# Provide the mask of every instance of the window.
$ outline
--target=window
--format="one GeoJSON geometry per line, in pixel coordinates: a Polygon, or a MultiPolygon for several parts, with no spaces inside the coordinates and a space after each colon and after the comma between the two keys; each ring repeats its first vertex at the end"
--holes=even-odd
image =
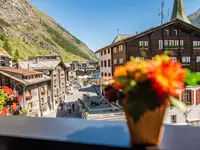
{"type": "Polygon", "coordinates": [[[139,47],[148,47],[149,45],[148,46],[148,41],[139,41],[139,47]]]}
{"type": "Polygon", "coordinates": [[[163,40],[159,40],[159,49],[163,49],[163,40]]]}
{"type": "Polygon", "coordinates": [[[144,60],[144,57],[136,57],[136,60],[144,60]]]}
{"type": "Polygon", "coordinates": [[[171,115],[171,123],[177,123],[177,116],[175,115],[171,115]]]}
{"type": "Polygon", "coordinates": [[[114,65],[117,64],[117,59],[114,60],[114,65]]]}
{"type": "Polygon", "coordinates": [[[28,109],[32,109],[33,105],[31,101],[29,104],[28,102],[28,109]]]}
{"type": "Polygon", "coordinates": [[[139,46],[141,46],[139,47],[144,46],[144,42],[143,41],[139,41],[139,46]]]}
{"type": "Polygon", "coordinates": [[[179,40],[175,40],[175,46],[179,46],[179,40]]]}
{"type": "Polygon", "coordinates": [[[105,77],[107,77],[107,73],[105,73],[105,77]]]}
{"type": "Polygon", "coordinates": [[[200,49],[200,41],[193,41],[193,48],[196,49],[200,49]]]}
{"type": "Polygon", "coordinates": [[[164,43],[165,46],[168,46],[168,40],[165,40],[164,43]]]}
{"type": "Polygon", "coordinates": [[[183,39],[182,41],[181,39],[180,42],[181,49],[183,49],[184,43],[183,39]]]}
{"type": "Polygon", "coordinates": [[[148,47],[148,41],[144,41],[144,46],[147,47],[148,47]]]}
{"type": "Polygon", "coordinates": [[[107,64],[105,59],[104,62],[104,67],[107,67],[107,64]]]}
{"type": "Polygon", "coordinates": [[[185,102],[186,102],[190,103],[191,101],[191,90],[185,90],[185,102]]]}
{"type": "Polygon", "coordinates": [[[109,58],[108,63],[108,67],[111,67],[111,60],[109,58]]]}
{"type": "Polygon", "coordinates": [[[188,56],[184,57],[182,57],[182,63],[190,63],[190,57],[188,56]]]}
{"type": "Polygon", "coordinates": [[[119,63],[122,64],[123,64],[123,58],[121,58],[120,60],[119,58],[119,63]]]}
{"type": "Polygon", "coordinates": [[[108,54],[107,53],[107,49],[105,50],[104,51],[104,55],[108,54]]]}
{"type": "Polygon", "coordinates": [[[110,54],[110,47],[108,50],[108,54],[110,54]]]}
{"type": "Polygon", "coordinates": [[[170,57],[170,59],[174,62],[178,61],[177,60],[177,58],[175,57],[170,57]]]}
{"type": "Polygon", "coordinates": [[[174,30],[174,35],[178,36],[176,35],[178,35],[178,31],[176,30],[174,30]]]}
{"type": "Polygon", "coordinates": [[[110,78],[111,74],[111,73],[109,73],[108,75],[110,78]]]}
{"type": "Polygon", "coordinates": [[[101,75],[103,78],[103,74],[104,74],[102,71],[101,75]]]}
{"type": "Polygon", "coordinates": [[[196,60],[197,63],[200,62],[200,56],[198,56],[197,55],[196,60]]]}
{"type": "Polygon", "coordinates": [[[116,53],[117,51],[116,47],[113,48],[113,53],[116,53]]]}
{"type": "Polygon", "coordinates": [[[119,51],[122,51],[123,49],[123,45],[120,45],[119,47],[119,51]]]}
{"type": "Polygon", "coordinates": [[[103,67],[103,61],[101,61],[101,67],[103,67]]]}
{"type": "Polygon", "coordinates": [[[166,29],[165,31],[165,35],[168,36],[169,36],[169,30],[166,29]]]}

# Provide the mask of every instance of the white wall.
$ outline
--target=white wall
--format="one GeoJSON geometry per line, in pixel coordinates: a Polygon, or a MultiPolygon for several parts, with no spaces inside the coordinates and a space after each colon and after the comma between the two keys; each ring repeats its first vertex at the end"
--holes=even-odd
{"type": "MultiPolygon", "coordinates": [[[[193,87],[189,86],[185,88],[187,89],[185,90],[189,89],[194,90],[194,104],[192,105],[187,105],[188,112],[189,111],[191,112],[188,114],[188,118],[187,119],[190,120],[195,120],[200,119],[200,104],[197,104],[196,101],[196,94],[197,94],[196,92],[199,88],[200,90],[200,86],[193,87]]],[[[166,115],[164,121],[166,123],[170,123],[168,124],[172,123],[171,121],[171,117],[172,115],[176,115],[176,119],[177,123],[185,123],[186,119],[184,116],[182,112],[176,108],[174,107],[172,108],[168,108],[166,111],[166,115]]],[[[180,97],[181,99],[181,94],[180,97]]]]}
{"type": "Polygon", "coordinates": [[[106,72],[108,76],[109,72],[112,76],[112,66],[111,53],[111,49],[109,55],[108,53],[104,54],[104,52],[102,56],[101,53],[99,58],[101,59],[99,59],[100,73],[100,78],[101,76],[100,83],[100,92],[102,92],[102,88],[103,80],[101,74],[102,76],[102,72],[103,72],[104,76],[106,72]],[[101,67],[101,61],[105,62],[103,61],[106,60],[107,62],[107,67],[104,67],[104,63],[103,62],[103,67],[101,67]],[[111,66],[109,68],[108,66],[108,62],[109,58],[111,62],[111,66]]]}

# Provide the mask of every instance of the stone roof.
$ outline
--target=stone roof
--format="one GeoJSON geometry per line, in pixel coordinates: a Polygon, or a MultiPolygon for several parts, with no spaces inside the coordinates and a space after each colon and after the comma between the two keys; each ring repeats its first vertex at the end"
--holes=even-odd
{"type": "Polygon", "coordinates": [[[30,75],[43,74],[42,72],[37,72],[39,71],[25,69],[19,68],[0,68],[1,71],[13,73],[17,74],[26,75],[30,75]]]}
{"type": "Polygon", "coordinates": [[[50,77],[43,75],[43,77],[32,79],[23,80],[13,76],[5,72],[1,71],[0,70],[0,74],[1,74],[16,81],[21,83],[27,86],[28,85],[36,84],[39,83],[51,80],[51,77],[50,77]]]}
{"type": "Polygon", "coordinates": [[[43,60],[38,62],[36,61],[27,61],[19,62],[19,66],[20,68],[24,68],[28,69],[28,68],[36,70],[53,70],[63,61],[59,60],[43,60]]]}
{"type": "Polygon", "coordinates": [[[179,19],[188,23],[191,23],[187,17],[185,13],[183,0],[174,0],[174,5],[172,15],[171,20],[178,19],[179,19]]]}

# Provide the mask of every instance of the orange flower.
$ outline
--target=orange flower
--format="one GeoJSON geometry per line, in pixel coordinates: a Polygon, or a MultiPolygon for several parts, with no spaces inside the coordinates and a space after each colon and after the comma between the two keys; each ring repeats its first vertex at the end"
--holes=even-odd
{"type": "Polygon", "coordinates": [[[122,91],[125,87],[125,84],[123,84],[115,80],[115,82],[113,84],[114,88],[118,89],[122,89],[122,91]]]}
{"type": "Polygon", "coordinates": [[[186,70],[182,68],[182,66],[180,63],[171,61],[171,60],[166,61],[166,58],[164,61],[162,57],[161,59],[156,62],[151,64],[151,70],[149,74],[148,73],[148,78],[153,81],[153,86],[156,92],[160,94],[158,95],[169,94],[173,96],[178,96],[177,90],[185,89],[184,88],[184,82],[186,74],[186,70]],[[162,63],[157,63],[160,62],[162,63]]]}
{"type": "Polygon", "coordinates": [[[129,62],[127,64],[126,62],[125,69],[129,72],[134,72],[136,68],[135,68],[133,63],[129,62]]]}
{"type": "Polygon", "coordinates": [[[125,77],[128,75],[127,70],[126,71],[125,67],[121,66],[115,68],[114,76],[115,78],[118,77],[122,76],[125,77]]]}

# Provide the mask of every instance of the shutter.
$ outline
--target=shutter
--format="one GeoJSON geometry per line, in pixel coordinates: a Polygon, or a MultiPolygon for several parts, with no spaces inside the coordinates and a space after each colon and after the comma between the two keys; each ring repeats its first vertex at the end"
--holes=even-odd
{"type": "Polygon", "coordinates": [[[196,100],[197,102],[195,103],[199,104],[200,102],[200,89],[196,91],[196,100]]]}
{"type": "Polygon", "coordinates": [[[184,104],[186,102],[185,99],[185,91],[182,91],[181,94],[181,100],[184,104]]]}
{"type": "Polygon", "coordinates": [[[191,103],[193,106],[194,102],[194,90],[190,90],[191,103]]]}

